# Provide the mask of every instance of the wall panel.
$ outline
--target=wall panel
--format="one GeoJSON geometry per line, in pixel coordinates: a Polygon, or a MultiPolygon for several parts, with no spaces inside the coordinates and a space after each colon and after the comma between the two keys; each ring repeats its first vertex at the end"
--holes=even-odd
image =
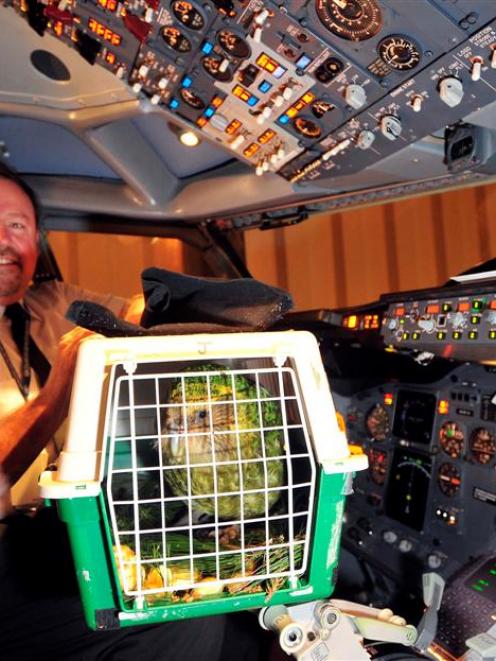
{"type": "Polygon", "coordinates": [[[368,302],[389,291],[423,288],[443,284],[448,278],[496,255],[496,185],[455,191],[335,214],[320,214],[300,225],[268,232],[250,231],[245,234],[247,262],[254,276],[284,288],[286,281],[298,308],[340,307],[368,302]],[[285,263],[286,275],[276,265],[285,263]],[[276,248],[284,251],[284,255],[276,254],[276,248]]]}

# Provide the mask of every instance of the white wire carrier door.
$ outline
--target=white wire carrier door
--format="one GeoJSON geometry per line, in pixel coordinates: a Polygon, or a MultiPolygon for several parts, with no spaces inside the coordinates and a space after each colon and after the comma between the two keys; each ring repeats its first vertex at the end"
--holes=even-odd
{"type": "Polygon", "coordinates": [[[316,469],[296,375],[290,366],[230,370],[219,364],[190,363],[183,372],[165,372],[164,363],[146,365],[146,373],[125,373],[122,366],[113,366],[105,432],[108,439],[107,496],[117,566],[123,592],[140,607],[146,601],[192,601],[208,594],[221,596],[276,589],[287,583],[296,587],[296,579],[307,571],[316,469]]]}

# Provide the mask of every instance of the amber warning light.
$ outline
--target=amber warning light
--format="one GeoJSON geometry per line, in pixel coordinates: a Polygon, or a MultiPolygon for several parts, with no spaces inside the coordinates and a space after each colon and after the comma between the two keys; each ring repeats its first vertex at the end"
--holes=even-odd
{"type": "Polygon", "coordinates": [[[376,330],[380,328],[380,316],[377,314],[370,314],[360,315],[352,314],[344,317],[342,321],[342,326],[351,330],[376,330]]]}
{"type": "Polygon", "coordinates": [[[446,400],[439,400],[438,405],[438,412],[440,415],[444,415],[448,414],[449,410],[449,402],[446,400]]]}

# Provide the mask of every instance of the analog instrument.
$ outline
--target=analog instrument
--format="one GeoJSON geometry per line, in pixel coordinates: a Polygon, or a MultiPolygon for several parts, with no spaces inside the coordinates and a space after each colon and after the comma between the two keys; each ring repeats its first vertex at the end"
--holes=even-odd
{"type": "Polygon", "coordinates": [[[230,0],[211,0],[217,9],[219,13],[225,16],[232,17],[236,16],[237,13],[234,7],[234,3],[230,0]]]}
{"type": "Polygon", "coordinates": [[[464,433],[457,423],[448,421],[443,424],[439,432],[439,439],[440,445],[444,452],[454,459],[458,458],[463,452],[464,433]]]}
{"type": "Polygon", "coordinates": [[[315,71],[315,75],[318,81],[324,84],[328,83],[335,79],[344,69],[344,65],[342,61],[334,57],[330,57],[322,63],[315,71]]]}
{"type": "Polygon", "coordinates": [[[371,436],[374,441],[384,441],[388,435],[390,430],[389,415],[385,407],[381,404],[377,403],[368,414],[365,421],[366,427],[371,436]]]}
{"type": "Polygon", "coordinates": [[[177,0],[172,3],[172,11],[176,18],[186,27],[192,30],[201,30],[204,26],[205,22],[202,15],[200,13],[191,3],[179,0],[177,0]]]}
{"type": "Polygon", "coordinates": [[[345,39],[355,41],[362,41],[371,38],[380,31],[382,24],[382,15],[381,10],[376,0],[316,0],[316,9],[319,19],[328,30],[334,34],[345,39]]]}
{"type": "Polygon", "coordinates": [[[178,52],[187,52],[191,50],[191,44],[189,40],[184,36],[178,28],[171,26],[166,26],[162,32],[162,36],[165,42],[169,47],[178,52]]]}
{"type": "Polygon", "coordinates": [[[249,57],[251,50],[247,42],[240,36],[229,30],[225,29],[220,31],[217,36],[218,43],[226,52],[236,58],[245,59],[249,57]]]}
{"type": "Polygon", "coordinates": [[[233,76],[229,68],[224,71],[220,70],[220,66],[223,60],[217,57],[209,56],[202,59],[202,64],[207,73],[217,80],[221,82],[229,82],[233,76]]]}
{"type": "Polygon", "coordinates": [[[331,103],[321,100],[317,100],[312,104],[311,109],[314,116],[320,119],[327,113],[335,109],[335,106],[331,103]]]}
{"type": "Polygon", "coordinates": [[[190,106],[195,109],[201,110],[205,108],[206,104],[204,102],[194,91],[189,88],[180,88],[180,95],[184,102],[190,106]]]}
{"type": "Polygon", "coordinates": [[[384,485],[387,476],[389,461],[387,453],[380,450],[373,449],[369,449],[368,453],[369,463],[369,475],[373,482],[379,485],[384,485]]]}
{"type": "Polygon", "coordinates": [[[496,439],[487,428],[477,428],[472,434],[470,438],[470,450],[476,461],[481,464],[488,464],[493,458],[496,453],[496,439]]]}
{"type": "Polygon", "coordinates": [[[449,497],[453,497],[457,493],[460,488],[461,482],[461,474],[457,467],[449,463],[444,463],[439,467],[437,479],[439,487],[443,494],[449,497]]]}
{"type": "Polygon", "coordinates": [[[391,68],[400,71],[406,71],[414,68],[420,63],[421,55],[418,46],[409,39],[401,35],[391,35],[379,43],[378,52],[382,60],[391,68]]]}
{"type": "Polygon", "coordinates": [[[322,132],[321,127],[315,122],[309,119],[302,117],[297,117],[294,121],[294,126],[296,131],[305,137],[314,139],[319,138],[322,132]]]}

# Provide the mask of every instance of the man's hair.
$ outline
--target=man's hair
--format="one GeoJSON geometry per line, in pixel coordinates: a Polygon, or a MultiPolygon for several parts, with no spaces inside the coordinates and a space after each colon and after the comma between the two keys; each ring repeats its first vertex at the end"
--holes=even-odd
{"type": "Polygon", "coordinates": [[[32,204],[34,211],[36,225],[38,228],[41,214],[41,207],[37,195],[32,189],[21,177],[15,170],[9,167],[4,163],[0,162],[0,179],[5,179],[17,185],[29,198],[32,204]]]}

